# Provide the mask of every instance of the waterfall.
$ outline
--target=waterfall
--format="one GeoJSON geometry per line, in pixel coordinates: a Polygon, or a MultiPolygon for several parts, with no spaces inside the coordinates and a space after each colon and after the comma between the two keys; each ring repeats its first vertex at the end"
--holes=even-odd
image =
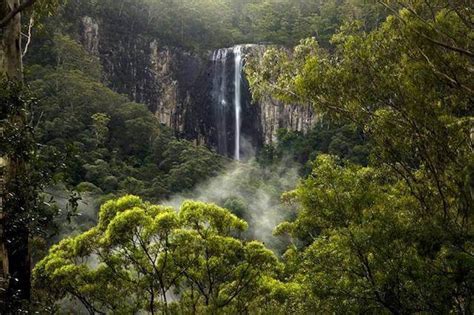
{"type": "Polygon", "coordinates": [[[221,154],[227,154],[227,130],[226,115],[227,101],[226,97],[227,87],[226,65],[228,52],[228,49],[219,49],[214,52],[212,59],[214,66],[213,89],[215,106],[214,107],[216,119],[217,139],[217,151],[221,154]]]}
{"type": "Polygon", "coordinates": [[[216,131],[217,149],[218,153],[225,155],[232,156],[236,160],[241,160],[241,137],[242,115],[242,92],[243,87],[242,76],[244,61],[243,54],[245,53],[244,48],[251,45],[240,45],[230,48],[224,48],[214,51],[212,58],[213,67],[212,90],[213,107],[216,131]],[[228,140],[233,138],[234,141],[233,152],[231,151],[232,147],[228,144],[228,140]],[[230,124],[230,119],[234,121],[230,124]],[[233,72],[233,79],[231,75],[233,72]]]}
{"type": "Polygon", "coordinates": [[[240,160],[240,140],[241,118],[241,77],[243,64],[242,61],[242,46],[235,46],[233,50],[234,56],[235,67],[234,84],[234,98],[235,120],[235,147],[234,145],[235,151],[234,156],[235,160],[240,160]]]}

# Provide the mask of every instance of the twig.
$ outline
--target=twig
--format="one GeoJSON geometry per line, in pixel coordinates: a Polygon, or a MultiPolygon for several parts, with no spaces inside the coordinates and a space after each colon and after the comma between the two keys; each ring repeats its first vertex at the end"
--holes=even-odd
{"type": "Polygon", "coordinates": [[[22,54],[22,58],[24,58],[28,51],[29,46],[31,42],[32,36],[32,29],[34,25],[34,15],[33,15],[30,17],[28,29],[28,33],[27,35],[21,34],[27,37],[27,41],[25,45],[24,50],[22,54]]]}

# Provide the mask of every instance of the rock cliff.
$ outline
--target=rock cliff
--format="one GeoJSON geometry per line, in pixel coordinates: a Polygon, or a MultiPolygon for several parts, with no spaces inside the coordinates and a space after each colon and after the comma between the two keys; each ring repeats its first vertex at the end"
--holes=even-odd
{"type": "MultiPolygon", "coordinates": [[[[115,91],[126,94],[134,101],[146,104],[161,123],[173,129],[177,135],[214,148],[222,154],[232,156],[236,145],[236,134],[242,137],[243,147],[247,144],[256,149],[275,141],[277,130],[283,128],[305,132],[313,125],[316,117],[310,108],[299,105],[284,105],[269,96],[257,103],[252,102],[247,80],[242,72],[239,78],[240,132],[237,132],[235,122],[236,116],[234,107],[231,103],[236,101],[236,79],[235,54],[232,48],[218,50],[203,56],[177,48],[161,45],[158,39],[141,37],[134,34],[118,34],[105,23],[97,21],[90,17],[83,17],[80,38],[85,48],[91,53],[99,57],[104,69],[104,80],[115,91]],[[219,64],[216,64],[216,57],[221,54],[219,64]]],[[[252,56],[262,55],[265,46],[246,45],[242,53],[244,58],[254,50],[258,52],[252,56]]]]}

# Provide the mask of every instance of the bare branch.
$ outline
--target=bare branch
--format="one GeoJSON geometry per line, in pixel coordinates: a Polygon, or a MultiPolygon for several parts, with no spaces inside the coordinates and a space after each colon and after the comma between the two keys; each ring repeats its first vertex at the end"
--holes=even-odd
{"type": "Polygon", "coordinates": [[[12,11],[11,11],[4,17],[0,20],[0,28],[2,28],[4,27],[19,13],[31,6],[37,1],[35,0],[26,0],[19,5],[20,6],[15,6],[12,11]]]}
{"type": "Polygon", "coordinates": [[[28,28],[28,34],[26,35],[27,41],[25,45],[24,50],[22,54],[22,58],[24,58],[28,51],[29,46],[31,42],[32,36],[32,29],[34,25],[34,18],[33,14],[30,18],[28,28]]]}

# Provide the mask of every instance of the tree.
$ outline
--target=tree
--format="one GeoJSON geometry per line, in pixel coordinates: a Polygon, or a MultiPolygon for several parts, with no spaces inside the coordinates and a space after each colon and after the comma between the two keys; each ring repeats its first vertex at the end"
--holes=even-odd
{"type": "Polygon", "coordinates": [[[297,201],[301,206],[297,219],[290,223],[284,223],[277,229],[279,233],[288,233],[301,242],[301,249],[292,257],[294,249],[290,248],[286,255],[288,265],[297,264],[296,274],[291,275],[301,282],[304,288],[315,295],[313,307],[323,312],[361,313],[366,312],[401,314],[417,312],[446,313],[455,309],[470,309],[471,303],[468,290],[473,275],[465,275],[460,283],[451,278],[451,266],[457,265],[465,270],[471,262],[468,256],[452,256],[452,248],[446,240],[434,241],[443,234],[441,227],[430,225],[418,214],[422,211],[415,197],[410,195],[408,186],[394,177],[387,178],[387,173],[382,169],[343,164],[335,158],[321,156],[316,160],[311,176],[294,191],[286,195],[287,200],[297,201]]]}
{"type": "MultiPolygon", "coordinates": [[[[28,241],[28,229],[23,223],[20,229],[13,229],[13,222],[18,221],[12,216],[16,216],[17,211],[28,204],[17,204],[16,196],[7,193],[16,193],[17,179],[24,171],[21,157],[13,155],[8,151],[9,155],[0,157],[1,174],[0,183],[1,194],[0,199],[0,218],[2,225],[2,238],[0,248],[1,259],[3,267],[0,276],[7,283],[5,296],[2,296],[1,306],[5,311],[10,309],[10,303],[19,293],[19,298],[28,299],[30,294],[29,285],[30,279],[28,241]]],[[[19,12],[35,1],[25,1],[22,7],[19,0],[7,0],[0,2],[0,26],[2,34],[0,41],[0,76],[15,80],[22,80],[21,37],[21,22],[19,12]]],[[[9,127],[22,129],[24,118],[20,113],[13,110],[0,118],[10,121],[9,127]]],[[[3,124],[0,132],[3,138],[6,131],[3,124]]],[[[18,106],[16,103],[11,106],[18,106]]],[[[7,105],[2,102],[2,106],[7,105]]]]}
{"type": "MultiPolygon", "coordinates": [[[[9,139],[17,142],[13,151],[5,152],[0,158],[0,218],[2,225],[2,238],[0,248],[0,257],[3,267],[0,271],[0,277],[8,282],[5,295],[1,300],[3,311],[10,313],[16,311],[17,301],[30,299],[30,279],[29,228],[27,212],[31,206],[31,196],[25,187],[28,183],[23,179],[28,178],[28,171],[27,158],[31,153],[24,150],[32,149],[26,144],[30,139],[30,133],[27,126],[25,112],[27,103],[19,94],[22,89],[9,89],[17,94],[2,100],[2,106],[9,110],[2,113],[2,127],[0,131],[1,136],[16,134],[17,136],[9,139]]],[[[2,0],[0,6],[0,78],[4,87],[13,86],[4,80],[18,81],[14,85],[20,86],[23,79],[23,75],[21,35],[21,13],[33,6],[37,0],[2,0]]],[[[39,8],[41,12],[50,12],[57,1],[41,1],[39,8]]]]}
{"type": "Polygon", "coordinates": [[[95,133],[96,139],[98,145],[103,145],[108,136],[109,131],[108,124],[110,122],[110,118],[107,114],[103,113],[97,113],[93,115],[92,116],[93,124],[93,128],[95,133]]]}
{"type": "Polygon", "coordinates": [[[95,192],[121,195],[125,193],[137,194],[149,200],[159,200],[177,192],[191,189],[197,184],[216,174],[223,168],[224,159],[206,148],[184,140],[177,141],[172,131],[160,124],[144,104],[135,103],[106,87],[99,79],[102,75],[99,61],[87,53],[82,46],[67,36],[55,34],[39,52],[32,49],[29,60],[37,63],[28,65],[25,72],[32,92],[41,100],[33,110],[34,117],[41,117],[36,133],[43,148],[47,148],[56,153],[56,168],[54,177],[73,189],[78,185],[80,189],[96,187],[95,192]]]}
{"type": "Polygon", "coordinates": [[[306,40],[291,53],[271,49],[263,61],[248,68],[253,89],[257,96],[263,91],[270,92],[284,100],[312,104],[318,111],[334,120],[354,123],[374,145],[371,168],[362,172],[375,172],[374,178],[368,181],[350,167],[341,169],[333,162],[326,167],[316,166],[311,179],[299,191],[304,209],[311,209],[312,216],[302,212],[290,232],[311,248],[305,252],[308,269],[319,275],[329,275],[323,282],[315,281],[313,291],[317,296],[328,297],[326,306],[332,306],[344,296],[350,311],[360,312],[374,305],[394,314],[408,312],[472,312],[473,275],[471,270],[473,225],[472,140],[472,24],[466,23],[473,14],[468,3],[458,1],[382,1],[395,11],[373,32],[366,32],[358,22],[346,24],[331,40],[337,49],[331,53],[320,48],[314,40],[306,40]],[[388,258],[392,262],[382,270],[378,264],[388,258]],[[367,192],[381,196],[367,202],[367,192]],[[370,181],[380,184],[380,188],[370,187],[370,181]],[[351,186],[363,187],[363,191],[352,190],[351,186]],[[348,210],[358,215],[347,217],[348,210]],[[410,235],[406,240],[395,235],[410,235]],[[321,182],[318,178],[333,174],[321,182]]]}
{"type": "Polygon", "coordinates": [[[168,313],[238,312],[246,310],[249,304],[256,299],[255,295],[263,280],[274,274],[277,261],[273,253],[257,242],[244,242],[235,237],[247,228],[247,224],[226,210],[211,204],[188,201],[183,204],[178,212],[171,208],[144,203],[138,197],[126,196],[117,200],[109,201],[101,207],[97,226],[79,236],[65,239],[51,249],[49,255],[36,266],[34,273],[36,286],[47,293],[53,303],[64,297],[77,298],[91,314],[112,312],[117,313],[134,313],[140,311],[168,313]]]}

